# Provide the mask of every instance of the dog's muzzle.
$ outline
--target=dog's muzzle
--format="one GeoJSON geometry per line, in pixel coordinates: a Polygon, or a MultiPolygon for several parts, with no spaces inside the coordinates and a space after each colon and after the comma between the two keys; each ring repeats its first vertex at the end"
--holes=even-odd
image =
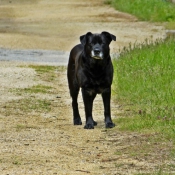
{"type": "Polygon", "coordinates": [[[95,49],[91,51],[91,57],[95,59],[103,59],[103,55],[101,51],[99,49],[95,49]]]}

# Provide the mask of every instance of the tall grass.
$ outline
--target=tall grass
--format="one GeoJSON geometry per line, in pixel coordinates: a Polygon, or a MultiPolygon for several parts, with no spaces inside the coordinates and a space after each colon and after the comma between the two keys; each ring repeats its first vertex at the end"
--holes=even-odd
{"type": "MultiPolygon", "coordinates": [[[[132,14],[136,16],[141,20],[148,21],[157,21],[161,22],[166,21],[174,21],[175,19],[175,5],[165,0],[111,0],[111,4],[118,10],[126,12],[132,14]]],[[[109,1],[108,2],[109,4],[109,1]]]]}
{"type": "MultiPolygon", "coordinates": [[[[145,128],[149,129],[154,127],[162,130],[161,126],[173,126],[174,128],[175,122],[175,44],[174,40],[170,39],[165,41],[159,41],[152,43],[145,42],[145,44],[139,45],[134,46],[124,50],[121,54],[120,58],[114,61],[115,74],[114,83],[114,91],[117,92],[116,97],[120,104],[128,105],[130,109],[133,113],[131,114],[136,117],[131,119],[130,129],[135,130],[139,130],[145,128]]],[[[119,120],[119,122],[123,120],[129,120],[125,118],[119,120]]]]}

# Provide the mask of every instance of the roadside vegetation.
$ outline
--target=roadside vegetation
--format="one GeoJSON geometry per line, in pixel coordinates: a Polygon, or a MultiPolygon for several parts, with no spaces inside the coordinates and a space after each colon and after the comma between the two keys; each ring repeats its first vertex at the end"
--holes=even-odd
{"type": "Polygon", "coordinates": [[[157,41],[151,44],[146,41],[143,45],[139,44],[132,47],[131,46],[122,52],[119,59],[114,61],[115,70],[115,74],[114,83],[116,95],[121,104],[125,105],[125,109],[127,109],[129,115],[134,117],[124,117],[119,119],[116,123],[120,123],[121,127],[127,129],[134,131],[138,131],[147,130],[157,132],[162,132],[166,137],[171,138],[175,140],[175,131],[174,127],[175,123],[175,69],[175,59],[174,44],[175,44],[173,39],[169,39],[165,41],[157,41]]]}
{"type": "Polygon", "coordinates": [[[128,0],[127,1],[123,0],[106,0],[105,3],[111,5],[117,10],[129,13],[138,17],[139,20],[143,21],[160,22],[164,22],[165,27],[168,29],[175,29],[175,4],[171,2],[171,0],[128,0]]]}
{"type": "MultiPolygon", "coordinates": [[[[142,158],[155,159],[155,153],[158,152],[164,156],[164,160],[173,160],[175,153],[173,146],[175,142],[175,65],[175,40],[172,35],[164,40],[151,41],[145,40],[145,43],[131,45],[131,44],[120,52],[120,56],[113,61],[115,73],[113,85],[113,94],[116,101],[120,106],[121,112],[119,116],[115,121],[119,129],[123,131],[135,132],[144,136],[146,135],[150,138],[146,141],[140,141],[137,146],[131,146],[125,151],[115,153],[118,154],[129,154],[129,157],[137,157],[142,158]],[[160,153],[162,149],[165,150],[165,154],[160,153]]],[[[138,17],[138,19],[143,21],[160,22],[168,29],[175,29],[175,5],[169,1],[157,0],[130,0],[126,1],[122,0],[111,0],[105,2],[110,4],[118,10],[132,14],[138,17]]],[[[153,174],[167,174],[175,169],[175,163],[169,164],[164,163],[158,167],[158,168],[153,174]]]]}
{"type": "MultiPolygon", "coordinates": [[[[175,52],[174,48],[175,42],[173,38],[170,38],[165,40],[158,40],[155,42],[151,42],[147,40],[141,44],[130,45],[121,52],[119,59],[114,60],[115,73],[114,86],[115,95],[120,104],[123,104],[125,113],[123,118],[118,119],[117,123],[120,123],[120,128],[127,129],[134,131],[141,131],[146,130],[163,133],[167,137],[173,139],[175,142],[175,131],[174,127],[175,123],[175,78],[175,52]],[[126,117],[125,115],[133,116],[131,117],[126,117]]],[[[113,0],[107,2],[118,9],[138,16],[140,20],[157,21],[166,21],[175,22],[175,5],[168,1],[158,0],[154,0],[150,1],[146,0],[135,0],[134,2],[130,0],[124,2],[123,0],[113,0]]]]}
{"type": "Polygon", "coordinates": [[[110,3],[118,10],[126,12],[132,14],[136,16],[141,20],[148,21],[160,22],[169,21],[174,21],[175,19],[175,5],[172,3],[166,0],[127,0],[128,1],[122,0],[112,0],[108,2],[110,3]]]}
{"type": "Polygon", "coordinates": [[[159,155],[163,156],[162,163],[154,174],[163,174],[171,172],[175,170],[174,158],[175,152],[174,146],[175,142],[175,58],[175,40],[170,38],[165,40],[159,40],[155,42],[151,42],[145,41],[145,43],[139,44],[123,49],[119,57],[113,61],[115,74],[113,85],[113,91],[116,102],[120,105],[120,110],[123,111],[115,120],[119,130],[124,131],[134,132],[142,135],[140,142],[137,142],[137,147],[135,144],[124,151],[115,153],[118,154],[126,154],[132,158],[155,159],[159,155]],[[173,163],[168,164],[163,160],[169,160],[173,163]],[[164,152],[160,151],[164,149],[164,152]]]}

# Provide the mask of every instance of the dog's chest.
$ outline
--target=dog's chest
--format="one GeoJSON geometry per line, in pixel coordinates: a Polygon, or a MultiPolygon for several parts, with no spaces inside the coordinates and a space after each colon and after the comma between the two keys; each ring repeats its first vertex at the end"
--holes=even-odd
{"type": "MultiPolygon", "coordinates": [[[[105,92],[106,90],[110,88],[112,81],[112,72],[111,70],[112,68],[110,64],[106,65],[108,66],[101,64],[93,64],[90,66],[85,65],[79,67],[81,68],[77,70],[79,70],[77,73],[77,79],[80,86],[80,87],[85,88],[88,93],[91,94],[97,94],[105,92]]],[[[98,63],[97,60],[96,62],[98,63]]]]}
{"type": "Polygon", "coordinates": [[[107,81],[106,77],[95,77],[97,78],[92,77],[88,77],[86,83],[87,90],[90,94],[95,93],[103,93],[105,90],[109,85],[108,81],[107,81]]]}

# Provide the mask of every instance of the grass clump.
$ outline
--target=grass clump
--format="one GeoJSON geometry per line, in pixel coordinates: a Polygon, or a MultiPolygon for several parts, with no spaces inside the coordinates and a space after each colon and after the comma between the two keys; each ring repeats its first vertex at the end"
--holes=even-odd
{"type": "Polygon", "coordinates": [[[52,88],[52,87],[39,84],[40,85],[33,86],[29,88],[24,88],[23,91],[27,93],[45,93],[43,94],[48,93],[49,93],[49,92],[52,88]]]}
{"type": "Polygon", "coordinates": [[[55,66],[39,65],[30,65],[29,68],[31,68],[35,70],[37,74],[37,76],[41,77],[39,78],[45,81],[50,82],[56,79],[58,76],[60,74],[67,69],[66,68],[65,66],[55,66]]]}
{"type": "Polygon", "coordinates": [[[51,102],[49,100],[45,99],[44,100],[33,98],[25,98],[23,99],[10,101],[9,103],[5,103],[7,104],[1,109],[1,113],[5,115],[5,116],[16,115],[25,115],[32,112],[49,112],[51,109],[51,102]]]}
{"type": "MultiPolygon", "coordinates": [[[[132,14],[136,16],[141,20],[148,21],[160,22],[169,21],[175,21],[175,5],[166,0],[127,0],[111,0],[111,2],[110,3],[118,10],[132,14]]],[[[105,2],[109,4],[109,1],[105,1],[105,2]]]]}
{"type": "Polygon", "coordinates": [[[36,69],[34,70],[38,73],[46,73],[57,72],[61,72],[65,70],[67,68],[64,66],[54,66],[40,65],[30,65],[29,68],[36,69]]]}
{"type": "Polygon", "coordinates": [[[56,66],[52,66],[38,65],[31,65],[28,67],[35,69],[36,72],[39,73],[48,73],[56,70],[58,68],[56,66]]]}
{"type": "Polygon", "coordinates": [[[175,41],[170,39],[165,41],[159,41],[150,44],[146,43],[141,45],[136,45],[132,48],[125,49],[118,60],[114,60],[115,73],[114,84],[114,90],[117,94],[116,95],[117,100],[119,100],[119,103],[125,105],[124,110],[125,108],[126,113],[134,117],[125,117],[118,119],[117,123],[120,123],[122,128],[128,129],[133,131],[137,131],[151,129],[162,132],[167,133],[171,137],[175,135],[175,131],[174,127],[175,123],[175,58],[175,41]]]}
{"type": "Polygon", "coordinates": [[[39,94],[37,93],[44,94],[51,94],[53,90],[53,87],[49,86],[41,85],[43,84],[40,84],[30,87],[22,89],[20,88],[13,89],[9,90],[12,92],[16,92],[17,95],[23,95],[23,93],[32,94],[39,94]]]}

